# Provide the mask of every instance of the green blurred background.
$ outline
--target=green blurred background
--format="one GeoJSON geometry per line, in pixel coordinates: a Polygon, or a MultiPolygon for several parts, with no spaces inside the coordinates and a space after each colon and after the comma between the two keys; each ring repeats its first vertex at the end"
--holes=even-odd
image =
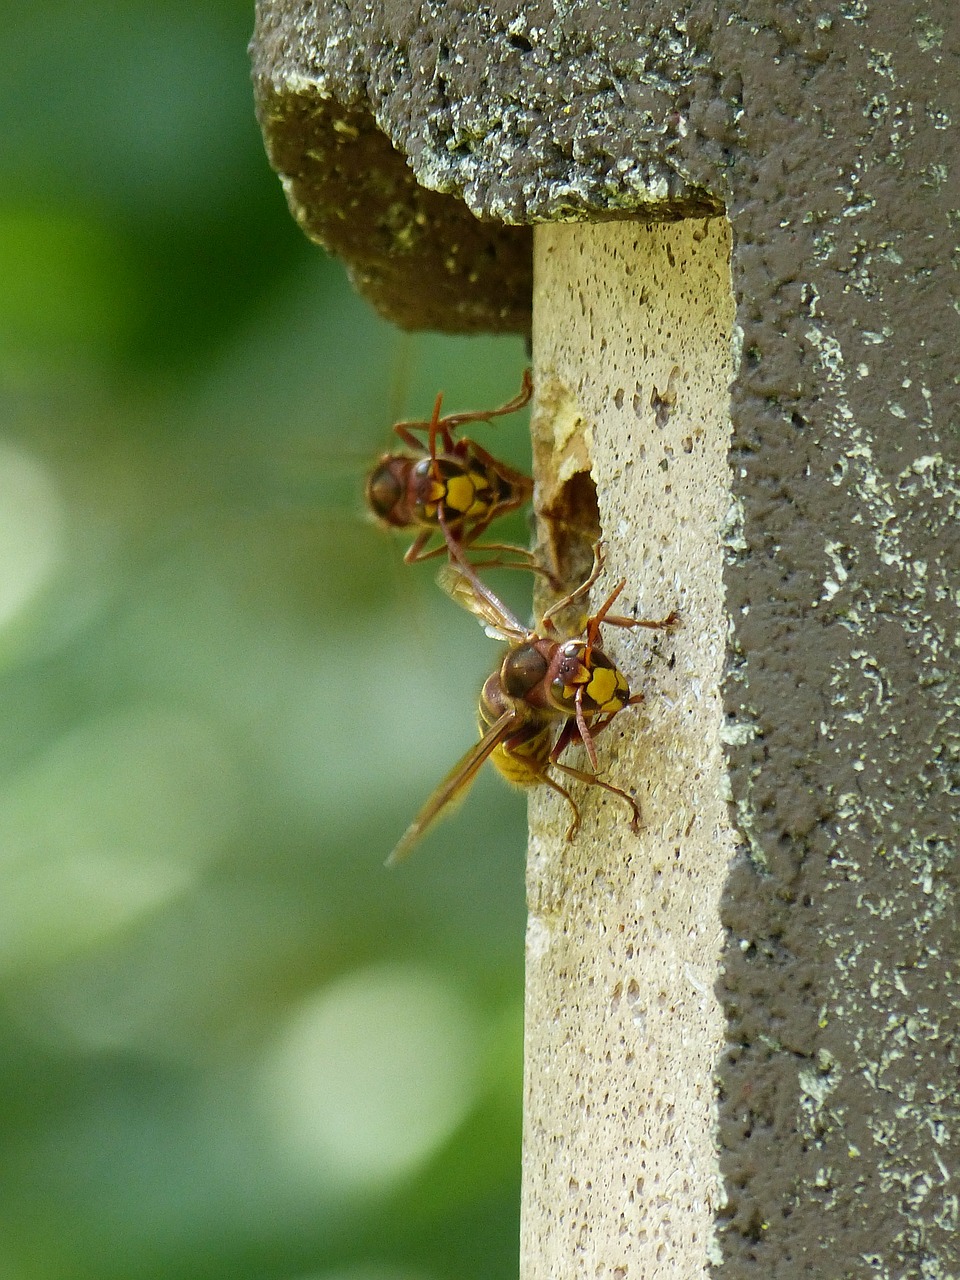
{"type": "MultiPolygon", "coordinates": [[[[400,337],[351,293],[341,266],[307,243],[290,219],[255,126],[246,50],[253,10],[239,1],[23,5],[5,1],[0,59],[0,946],[0,1280],[132,1277],[324,1280],[438,1280],[517,1274],[523,899],[523,800],[485,776],[458,815],[438,828],[408,863],[387,872],[382,860],[432,787],[473,738],[476,693],[498,649],[432,585],[433,566],[402,567],[403,546],[362,519],[362,471],[387,443],[393,418],[426,415],[441,388],[451,410],[496,406],[516,393],[525,358],[520,340],[400,337]]],[[[489,428],[494,450],[525,466],[522,417],[489,428]]],[[[504,587],[525,612],[530,585],[516,574],[504,587]]]]}

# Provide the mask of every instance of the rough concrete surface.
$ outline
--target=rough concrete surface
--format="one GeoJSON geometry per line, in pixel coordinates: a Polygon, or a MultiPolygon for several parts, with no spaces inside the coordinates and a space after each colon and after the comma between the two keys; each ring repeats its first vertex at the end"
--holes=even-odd
{"type": "Polygon", "coordinates": [[[716,1152],[715,1070],[723,1042],[722,1013],[714,991],[722,941],[719,902],[735,843],[724,798],[722,682],[727,624],[722,597],[722,532],[728,516],[729,383],[732,369],[728,223],[717,218],[646,226],[623,223],[537,229],[534,354],[538,401],[533,424],[541,514],[587,471],[596,485],[608,570],[591,595],[594,609],[621,577],[627,581],[616,611],[651,619],[677,609],[679,624],[667,631],[605,629],[605,647],[646,701],[619,714],[597,745],[603,777],[633,793],[642,808],[642,827],[633,834],[624,802],[598,789],[571,784],[583,812],[583,831],[572,844],[565,839],[569,814],[562,798],[539,788],[532,796],[528,883],[527,986],[521,1280],[621,1275],[688,1280],[703,1275],[722,1195],[716,1152]]]}
{"type": "Polygon", "coordinates": [[[719,210],[721,203],[690,180],[685,170],[683,140],[689,128],[683,108],[700,73],[700,43],[710,26],[693,5],[679,14],[663,3],[647,4],[641,18],[625,7],[569,5],[564,16],[548,5],[431,0],[424,4],[332,4],[261,0],[252,50],[258,109],[271,161],[282,176],[292,211],[307,233],[348,260],[358,286],[386,316],[405,326],[524,331],[530,320],[530,220],[593,216],[674,217],[719,210]]]}
{"type": "Polygon", "coordinates": [[[957,1180],[960,1163],[960,1016],[957,837],[960,814],[960,672],[957,619],[960,562],[956,275],[958,182],[952,136],[960,119],[960,33],[952,6],[850,6],[822,13],[823,51],[814,61],[772,24],[760,39],[744,42],[743,85],[759,96],[743,129],[730,207],[742,358],[733,389],[733,509],[725,587],[732,624],[727,692],[730,781],[744,852],[723,899],[728,938],[722,987],[731,1049],[721,1075],[721,1162],[729,1201],[723,1247],[727,1275],[941,1277],[960,1274],[957,1180]]]}

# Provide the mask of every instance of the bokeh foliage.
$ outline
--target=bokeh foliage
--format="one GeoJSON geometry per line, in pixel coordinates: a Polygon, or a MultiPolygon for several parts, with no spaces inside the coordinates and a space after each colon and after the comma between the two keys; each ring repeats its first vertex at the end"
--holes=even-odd
{"type": "MultiPolygon", "coordinates": [[[[253,114],[246,50],[252,13],[234,0],[54,4],[3,5],[0,100],[0,1011],[0,1275],[5,1280],[107,1280],[112,1277],[350,1280],[494,1280],[516,1274],[523,869],[522,800],[484,777],[459,815],[438,829],[408,864],[386,872],[382,860],[430,788],[474,737],[475,695],[498,650],[434,588],[431,567],[403,568],[398,544],[360,518],[361,477],[395,417],[426,414],[441,387],[451,408],[494,406],[515,393],[525,358],[519,341],[397,336],[351,293],[341,267],[301,238],[265,161],[253,114]]],[[[524,464],[522,422],[491,427],[498,451],[524,464]]],[[[528,583],[504,584],[522,610],[528,583]]]]}

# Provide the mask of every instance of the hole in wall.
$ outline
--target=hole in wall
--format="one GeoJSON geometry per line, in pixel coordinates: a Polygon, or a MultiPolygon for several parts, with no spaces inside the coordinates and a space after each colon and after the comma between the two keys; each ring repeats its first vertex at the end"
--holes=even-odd
{"type": "Polygon", "coordinates": [[[596,486],[591,471],[592,425],[584,416],[575,393],[563,380],[548,372],[540,376],[537,388],[537,402],[531,422],[536,486],[535,495],[539,548],[544,563],[550,567],[560,589],[571,590],[588,576],[593,564],[593,548],[601,533],[596,486]]]}
{"type": "Polygon", "coordinates": [[[593,548],[601,533],[600,519],[596,487],[591,472],[583,469],[574,473],[558,487],[549,506],[540,510],[542,540],[549,546],[556,576],[565,587],[573,588],[588,576],[593,564],[593,548]]]}

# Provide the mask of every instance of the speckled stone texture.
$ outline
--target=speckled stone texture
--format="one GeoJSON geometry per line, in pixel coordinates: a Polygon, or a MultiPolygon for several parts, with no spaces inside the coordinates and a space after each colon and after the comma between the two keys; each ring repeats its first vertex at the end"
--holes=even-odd
{"type": "MultiPolygon", "coordinates": [[[[564,839],[570,815],[562,798],[540,787],[530,798],[521,1280],[593,1280],[593,1276],[696,1280],[703,1276],[722,1199],[716,1149],[715,1066],[723,1046],[723,1017],[714,989],[723,939],[719,905],[735,842],[724,797],[722,682],[726,644],[721,533],[728,515],[729,382],[732,374],[729,224],[717,217],[671,223],[546,226],[536,229],[534,367],[538,398],[533,423],[540,515],[565,507],[560,495],[588,471],[595,481],[607,572],[590,597],[596,608],[616,581],[626,580],[616,611],[650,619],[676,609],[679,623],[665,631],[606,629],[605,646],[645,702],[619,714],[596,744],[602,776],[635,796],[643,815],[635,834],[623,801],[596,788],[574,787],[583,815],[583,831],[571,844],[564,839]],[[603,351],[597,361],[583,362],[583,350],[603,351]]],[[[547,538],[553,521],[540,521],[547,538]]]]}
{"type": "Polygon", "coordinates": [[[282,176],[293,213],[307,233],[347,260],[357,286],[387,316],[403,326],[456,330],[525,330],[530,324],[530,221],[629,214],[668,219],[722,208],[687,171],[688,106],[703,63],[709,7],[688,6],[679,11],[660,2],[630,7],[528,5],[437,0],[422,5],[293,3],[259,3],[253,53],[258,110],[272,164],[282,176]]]}
{"type": "Polygon", "coordinates": [[[742,840],[720,911],[727,933],[720,986],[729,1049],[719,1071],[719,1145],[725,1195],[719,1244],[725,1278],[960,1276],[960,954],[957,851],[960,810],[960,393],[958,389],[960,24],[955,1],[804,0],[727,3],[428,3],[417,7],[288,3],[261,3],[254,49],[257,96],[268,147],[303,226],[346,257],[366,294],[401,323],[454,329],[526,327],[529,317],[529,226],[533,221],[677,218],[724,208],[732,225],[736,339],[725,601],[731,621],[725,664],[726,743],[732,810],[742,840]]]}

